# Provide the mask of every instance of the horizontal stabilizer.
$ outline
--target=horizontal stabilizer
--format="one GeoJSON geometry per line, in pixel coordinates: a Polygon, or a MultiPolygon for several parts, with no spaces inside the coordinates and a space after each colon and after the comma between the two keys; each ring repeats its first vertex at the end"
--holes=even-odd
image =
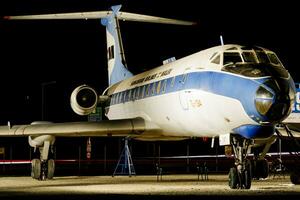
{"type": "MultiPolygon", "coordinates": [[[[5,16],[4,19],[11,20],[46,20],[67,19],[99,19],[107,17],[112,14],[112,11],[94,11],[92,12],[81,12],[69,13],[49,14],[33,15],[11,16],[5,16]]],[[[194,25],[197,23],[186,21],[173,19],[158,17],[146,15],[137,14],[124,12],[117,12],[117,16],[119,20],[134,21],[144,22],[157,23],[167,24],[182,25],[194,25]]]]}

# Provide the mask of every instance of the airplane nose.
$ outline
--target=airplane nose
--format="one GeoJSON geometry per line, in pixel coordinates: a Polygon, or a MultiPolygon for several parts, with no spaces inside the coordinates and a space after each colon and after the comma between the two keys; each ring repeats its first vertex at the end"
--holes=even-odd
{"type": "Polygon", "coordinates": [[[287,81],[270,80],[259,86],[256,92],[255,105],[258,112],[264,117],[266,122],[273,123],[281,122],[283,120],[288,116],[291,111],[291,106],[294,99],[295,92],[287,81]]]}

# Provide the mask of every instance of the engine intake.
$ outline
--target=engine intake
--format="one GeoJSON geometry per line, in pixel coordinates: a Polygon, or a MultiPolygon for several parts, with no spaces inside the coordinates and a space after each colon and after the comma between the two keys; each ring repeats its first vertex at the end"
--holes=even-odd
{"type": "Polygon", "coordinates": [[[74,90],[71,95],[70,102],[73,111],[79,115],[87,115],[91,113],[96,107],[98,102],[98,96],[95,90],[92,88],[86,85],[81,85],[74,89],[74,90]]]}

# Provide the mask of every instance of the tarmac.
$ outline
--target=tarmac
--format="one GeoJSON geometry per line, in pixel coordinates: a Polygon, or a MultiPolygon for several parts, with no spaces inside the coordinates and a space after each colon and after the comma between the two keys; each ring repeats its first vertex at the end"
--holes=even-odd
{"type": "Polygon", "coordinates": [[[80,176],[56,177],[52,180],[42,181],[35,180],[30,177],[0,177],[0,199],[65,199],[133,199],[223,199],[286,199],[299,199],[300,195],[300,185],[294,185],[290,182],[289,177],[272,177],[262,180],[253,180],[251,190],[239,189],[233,190],[228,187],[228,175],[209,175],[208,180],[198,180],[198,175],[165,175],[158,181],[156,176],[118,176],[114,177],[108,176],[80,176]]]}

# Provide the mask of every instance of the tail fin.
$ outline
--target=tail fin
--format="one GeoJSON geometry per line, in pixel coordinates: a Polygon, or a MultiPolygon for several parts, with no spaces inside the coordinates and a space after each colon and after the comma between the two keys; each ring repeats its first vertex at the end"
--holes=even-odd
{"type": "Polygon", "coordinates": [[[101,19],[102,25],[106,26],[107,40],[108,71],[109,79],[109,85],[113,84],[133,76],[131,72],[127,69],[126,64],[122,43],[120,31],[119,24],[118,20],[122,20],[146,22],[167,24],[182,25],[194,25],[197,23],[180,20],[171,19],[145,15],[123,12],[119,12],[121,8],[121,4],[116,6],[112,6],[112,11],[81,12],[71,13],[48,14],[36,15],[10,16],[5,16],[4,19],[9,20],[40,20],[63,19],[101,19]]]}
{"type": "Polygon", "coordinates": [[[109,85],[111,85],[123,80],[124,80],[134,75],[127,69],[127,68],[124,51],[122,42],[120,29],[119,25],[118,14],[121,7],[121,5],[117,5],[119,6],[112,6],[112,13],[106,17],[101,19],[101,21],[102,25],[106,26],[107,48],[108,69],[109,85]]]}

